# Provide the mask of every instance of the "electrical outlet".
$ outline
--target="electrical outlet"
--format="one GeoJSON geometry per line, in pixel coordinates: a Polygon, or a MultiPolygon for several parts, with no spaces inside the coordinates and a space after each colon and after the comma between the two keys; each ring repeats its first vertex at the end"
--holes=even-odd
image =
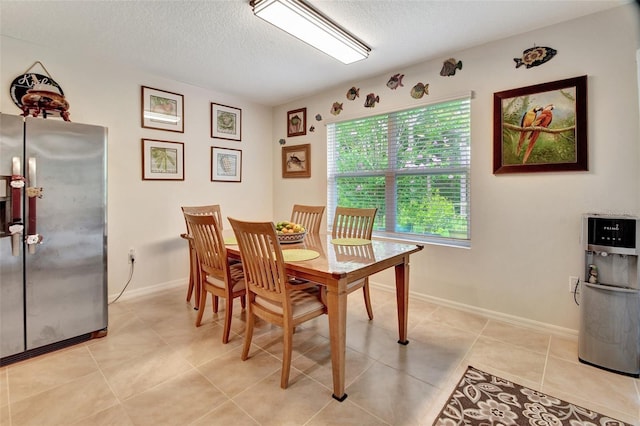
{"type": "Polygon", "coordinates": [[[135,250],[134,248],[130,248],[128,253],[128,257],[129,263],[133,263],[135,260],[136,255],[135,250]]]}
{"type": "Polygon", "coordinates": [[[572,293],[576,290],[576,284],[578,283],[579,279],[578,277],[574,276],[570,276],[569,279],[569,292],[572,293]]]}

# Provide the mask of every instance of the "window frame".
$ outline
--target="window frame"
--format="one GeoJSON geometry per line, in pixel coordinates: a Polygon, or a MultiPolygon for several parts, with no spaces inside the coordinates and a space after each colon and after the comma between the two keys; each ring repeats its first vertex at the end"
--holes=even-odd
{"type": "MultiPolygon", "coordinates": [[[[385,184],[384,195],[384,208],[395,213],[385,215],[384,231],[374,229],[373,234],[375,238],[405,242],[450,246],[467,248],[471,246],[471,101],[473,97],[473,92],[466,92],[448,97],[435,99],[403,107],[399,107],[385,110],[378,110],[371,114],[337,118],[327,122],[327,201],[328,211],[327,220],[330,228],[333,221],[333,217],[338,195],[337,179],[347,177],[384,177],[385,184]],[[395,160],[390,153],[396,154],[395,149],[391,148],[393,137],[395,120],[392,116],[406,112],[458,100],[468,102],[467,116],[469,121],[466,136],[468,141],[466,147],[468,158],[466,165],[447,167],[404,169],[395,167],[395,160]],[[398,179],[407,176],[441,176],[454,174],[460,176],[464,181],[463,185],[465,190],[461,193],[461,197],[465,199],[458,204],[462,212],[463,206],[466,220],[466,238],[456,238],[397,231],[398,215],[397,209],[398,199],[398,179]],[[382,170],[370,170],[335,173],[336,164],[332,150],[334,142],[329,126],[351,121],[364,120],[382,115],[389,115],[387,122],[387,153],[389,157],[387,167],[382,170]]],[[[456,151],[462,153],[462,145],[458,144],[456,151]]]]}

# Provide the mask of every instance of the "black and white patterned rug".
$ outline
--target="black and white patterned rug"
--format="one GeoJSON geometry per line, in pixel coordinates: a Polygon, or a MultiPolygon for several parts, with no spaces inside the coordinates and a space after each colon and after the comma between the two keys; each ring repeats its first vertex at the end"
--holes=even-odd
{"type": "Polygon", "coordinates": [[[484,372],[469,366],[447,402],[434,422],[433,426],[476,425],[549,425],[622,426],[628,424],[593,411],[567,402],[484,372]]]}

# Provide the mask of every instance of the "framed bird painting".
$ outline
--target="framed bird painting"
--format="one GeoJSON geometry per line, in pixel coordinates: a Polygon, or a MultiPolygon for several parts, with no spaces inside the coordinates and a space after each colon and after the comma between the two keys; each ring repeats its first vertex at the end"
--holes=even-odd
{"type": "Polygon", "coordinates": [[[310,144],[302,144],[304,145],[288,146],[282,146],[282,178],[307,178],[311,177],[311,167],[310,144]]]}
{"type": "Polygon", "coordinates": [[[572,78],[494,93],[494,154],[493,174],[566,171],[588,171],[587,128],[587,76],[572,78]]]}

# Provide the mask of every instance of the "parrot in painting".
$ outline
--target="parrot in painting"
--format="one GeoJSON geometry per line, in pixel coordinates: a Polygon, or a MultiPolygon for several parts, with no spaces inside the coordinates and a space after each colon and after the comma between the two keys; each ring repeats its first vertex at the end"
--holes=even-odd
{"type": "MultiPolygon", "coordinates": [[[[554,104],[549,104],[542,109],[538,116],[533,123],[533,127],[543,127],[547,128],[551,124],[553,117],[552,111],[554,108],[554,104]]],[[[529,137],[529,141],[528,146],[523,158],[523,164],[525,164],[540,134],[540,130],[534,130],[529,137]]]]}
{"type": "MultiPolygon", "coordinates": [[[[535,106],[523,114],[520,124],[521,127],[524,128],[532,126],[542,108],[541,106],[535,106]]],[[[530,132],[522,131],[520,135],[519,141],[517,146],[516,155],[520,155],[523,143],[526,137],[530,132]]]]}

